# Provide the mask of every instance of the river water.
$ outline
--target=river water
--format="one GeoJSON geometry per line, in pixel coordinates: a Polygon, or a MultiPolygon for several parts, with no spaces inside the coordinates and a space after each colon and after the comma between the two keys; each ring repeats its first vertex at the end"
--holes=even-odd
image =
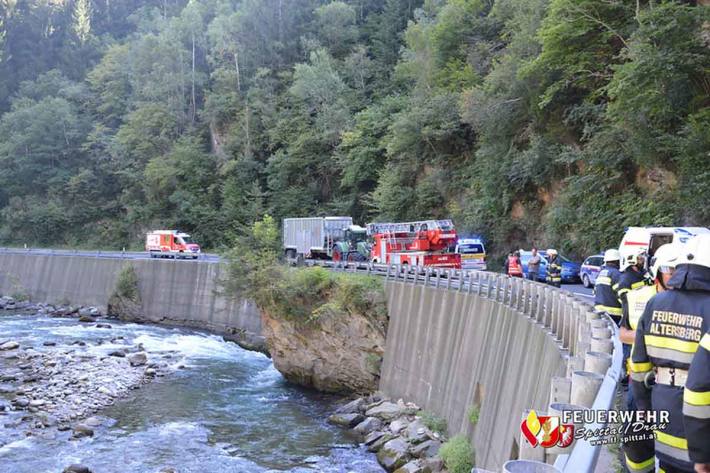
{"type": "Polygon", "coordinates": [[[105,340],[122,335],[129,342],[143,344],[151,360],[164,355],[170,366],[168,373],[95,414],[105,422],[96,428],[94,437],[70,440],[71,433],[49,428],[46,435],[25,437],[24,432],[5,424],[8,415],[0,415],[0,473],[56,473],[72,463],[81,463],[91,468],[94,473],[158,472],[164,468],[173,468],[178,472],[349,472],[366,473],[383,471],[374,457],[344,430],[327,424],[324,419],[338,406],[339,399],[301,389],[287,383],[265,355],[247,351],[218,337],[192,330],[110,322],[113,329],[101,329],[69,319],[36,316],[0,315],[0,340],[13,340],[38,351],[68,347],[77,340],[86,341],[85,351],[106,353],[117,346],[105,340]],[[45,341],[56,341],[57,347],[43,347],[45,341]]]}

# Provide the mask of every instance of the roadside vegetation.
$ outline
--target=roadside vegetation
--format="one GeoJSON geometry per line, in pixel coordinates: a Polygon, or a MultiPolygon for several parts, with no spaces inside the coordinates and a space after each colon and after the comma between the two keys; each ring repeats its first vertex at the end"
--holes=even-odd
{"type": "Polygon", "coordinates": [[[474,466],[474,453],[469,441],[464,435],[456,435],[445,442],[441,447],[439,454],[444,462],[448,471],[452,473],[469,473],[474,466]]]}
{"type": "Polygon", "coordinates": [[[461,233],[482,233],[493,256],[510,248],[551,245],[575,256],[617,244],[626,225],[710,224],[710,106],[708,30],[710,8],[673,0],[627,2],[619,0],[218,0],[148,0],[51,2],[31,0],[0,6],[0,244],[116,248],[141,246],[146,229],[177,228],[190,233],[205,248],[233,248],[267,212],[275,218],[331,214],[352,216],[356,222],[452,217],[461,233]]]}
{"type": "Polygon", "coordinates": [[[263,219],[254,223],[249,233],[242,237],[228,255],[229,260],[228,273],[222,285],[229,293],[247,297],[255,301],[259,308],[276,317],[280,317],[308,325],[316,325],[323,317],[335,317],[359,314],[380,324],[388,319],[382,282],[379,278],[358,274],[337,273],[320,267],[296,268],[280,264],[280,239],[276,221],[267,214],[263,219]]]}

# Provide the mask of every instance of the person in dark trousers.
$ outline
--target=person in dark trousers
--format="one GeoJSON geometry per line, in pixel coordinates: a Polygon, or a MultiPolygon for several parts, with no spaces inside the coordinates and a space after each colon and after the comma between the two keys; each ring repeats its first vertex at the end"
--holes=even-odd
{"type": "Polygon", "coordinates": [[[608,249],[604,254],[604,265],[602,266],[595,282],[594,293],[594,307],[596,312],[608,314],[618,325],[622,315],[622,310],[618,295],[616,291],[621,274],[619,270],[620,260],[620,255],[618,250],[614,249],[608,249]]]}
{"type": "Polygon", "coordinates": [[[699,347],[691,363],[683,396],[683,405],[684,425],[687,431],[689,456],[694,465],[695,471],[699,473],[710,473],[710,419],[710,332],[706,332],[701,340],[699,347]]]}
{"type": "MultiPolygon", "coordinates": [[[[669,289],[668,285],[681,255],[680,245],[666,244],[657,249],[650,262],[649,272],[654,284],[646,285],[628,292],[627,296],[628,308],[622,315],[619,338],[623,343],[634,344],[636,329],[648,302],[653,296],[669,289]]],[[[622,442],[628,470],[635,471],[631,466],[641,464],[645,459],[645,452],[654,450],[654,439],[649,439],[622,442]]],[[[633,397],[633,389],[629,388],[627,394],[626,408],[630,411],[635,411],[637,407],[633,397]]]]}
{"type": "Polygon", "coordinates": [[[541,257],[538,253],[537,249],[533,246],[531,253],[531,257],[528,261],[528,271],[527,275],[528,279],[532,281],[537,282],[539,277],[539,270],[541,262],[541,257]]]}
{"type": "Polygon", "coordinates": [[[546,279],[547,283],[557,288],[561,287],[561,273],[562,269],[558,254],[556,249],[547,249],[547,255],[548,261],[546,273],[546,279]]]}
{"type": "MultiPolygon", "coordinates": [[[[645,265],[645,251],[641,248],[626,249],[622,257],[622,271],[618,282],[615,287],[622,310],[622,314],[628,311],[628,302],[627,298],[630,291],[639,289],[651,283],[646,276],[645,265]]],[[[627,361],[631,352],[631,344],[622,343],[623,355],[623,366],[627,367],[627,361]]],[[[622,384],[628,384],[628,378],[625,376],[622,380],[622,384]]],[[[620,325],[620,319],[615,321],[620,325]]]]}
{"type": "MultiPolygon", "coordinates": [[[[638,410],[645,411],[669,411],[668,422],[664,429],[655,431],[654,449],[661,470],[668,472],[696,472],[709,471],[710,459],[710,371],[707,366],[707,350],[710,346],[707,333],[710,329],[710,233],[694,237],[683,248],[674,273],[668,283],[670,290],[659,293],[648,301],[638,325],[630,363],[631,385],[638,410]]],[[[654,451],[649,448],[644,452],[635,452],[636,457],[627,459],[627,466],[634,472],[654,471],[654,451]]]]}

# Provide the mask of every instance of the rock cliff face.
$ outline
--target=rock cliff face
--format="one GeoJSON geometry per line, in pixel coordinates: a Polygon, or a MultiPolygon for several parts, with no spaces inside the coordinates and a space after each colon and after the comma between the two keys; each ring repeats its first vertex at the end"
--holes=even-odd
{"type": "Polygon", "coordinates": [[[268,348],[276,368],[291,382],[323,391],[347,394],[373,392],[378,388],[380,367],[384,351],[387,321],[386,317],[374,318],[355,313],[336,314],[325,317],[316,324],[305,324],[275,316],[262,310],[262,328],[268,348]]]}

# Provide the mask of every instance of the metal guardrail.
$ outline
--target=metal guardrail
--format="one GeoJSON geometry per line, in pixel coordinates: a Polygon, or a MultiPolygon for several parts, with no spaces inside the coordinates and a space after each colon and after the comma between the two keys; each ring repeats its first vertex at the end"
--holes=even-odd
{"type": "MultiPolygon", "coordinates": [[[[568,360],[567,377],[552,379],[550,403],[572,404],[585,409],[604,410],[611,408],[621,373],[622,357],[622,347],[618,337],[618,329],[611,319],[596,313],[590,304],[563,290],[539,283],[498,273],[356,262],[337,262],[310,260],[305,263],[311,266],[319,265],[338,271],[363,273],[382,276],[389,280],[475,294],[509,306],[532,320],[558,345],[561,355],[568,360]]],[[[569,453],[555,451],[553,469],[566,473],[593,472],[599,457],[602,445],[591,445],[587,440],[577,440],[569,453]]],[[[527,461],[531,460],[544,461],[544,449],[525,447],[521,436],[519,459],[527,461]]],[[[594,423],[583,426],[590,431],[604,426],[594,423]]]]}
{"type": "MultiPolygon", "coordinates": [[[[36,248],[20,248],[0,247],[0,253],[9,254],[25,254],[55,256],[74,256],[89,257],[105,259],[125,259],[129,260],[144,259],[151,259],[150,253],[145,252],[117,251],[95,250],[64,250],[36,248]]],[[[203,261],[217,262],[221,260],[218,255],[207,253],[201,253],[196,260],[203,261]]],[[[178,259],[169,258],[176,262],[178,259]]],[[[182,260],[185,261],[195,261],[193,260],[182,260]]]]}

